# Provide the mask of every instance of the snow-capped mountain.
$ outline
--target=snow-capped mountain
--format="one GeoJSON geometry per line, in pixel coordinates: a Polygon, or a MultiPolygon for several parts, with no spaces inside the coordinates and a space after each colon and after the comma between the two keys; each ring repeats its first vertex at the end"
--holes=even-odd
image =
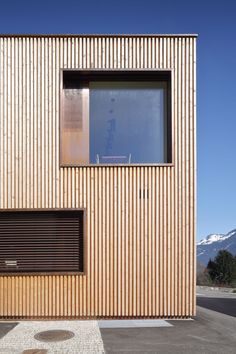
{"type": "Polygon", "coordinates": [[[236,229],[233,230],[226,234],[211,234],[209,235],[204,239],[197,243],[197,261],[205,265],[207,265],[208,262],[210,258],[213,260],[217,254],[219,250],[225,249],[232,253],[234,255],[236,255],[236,229]]]}

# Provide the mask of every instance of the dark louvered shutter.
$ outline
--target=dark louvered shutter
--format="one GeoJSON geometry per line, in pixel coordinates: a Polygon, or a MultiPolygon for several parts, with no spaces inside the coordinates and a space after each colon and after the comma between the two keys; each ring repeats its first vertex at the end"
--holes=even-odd
{"type": "Polygon", "coordinates": [[[0,212],[0,272],[10,273],[15,272],[68,272],[72,271],[83,272],[83,211],[17,211],[5,212],[0,212]]]}

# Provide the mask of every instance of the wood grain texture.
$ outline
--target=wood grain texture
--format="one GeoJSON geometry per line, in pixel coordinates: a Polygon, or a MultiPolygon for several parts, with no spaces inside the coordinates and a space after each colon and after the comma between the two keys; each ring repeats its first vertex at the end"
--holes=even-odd
{"type": "Polygon", "coordinates": [[[81,318],[110,317],[186,317],[195,315],[195,242],[196,148],[196,38],[192,36],[166,36],[40,36],[0,36],[0,209],[46,208],[86,208],[86,273],[82,275],[38,275],[0,276],[0,317],[12,319],[27,318],[81,318]],[[60,71],[64,69],[129,69],[172,70],[172,124],[173,164],[168,166],[97,167],[59,167],[59,149],[60,71]]]}

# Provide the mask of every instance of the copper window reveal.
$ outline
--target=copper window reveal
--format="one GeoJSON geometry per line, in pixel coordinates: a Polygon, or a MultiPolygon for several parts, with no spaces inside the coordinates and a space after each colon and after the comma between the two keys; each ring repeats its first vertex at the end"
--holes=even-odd
{"type": "Polygon", "coordinates": [[[83,211],[62,211],[9,211],[0,212],[0,273],[6,273],[45,272],[59,272],[63,271],[68,272],[83,272],[83,211]]]}

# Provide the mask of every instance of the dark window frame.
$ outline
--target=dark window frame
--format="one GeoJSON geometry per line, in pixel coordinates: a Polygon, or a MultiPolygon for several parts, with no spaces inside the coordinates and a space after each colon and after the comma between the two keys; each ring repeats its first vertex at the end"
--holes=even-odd
{"type": "MultiPolygon", "coordinates": [[[[61,69],[60,72],[60,143],[59,141],[60,148],[59,161],[60,167],[105,167],[120,166],[124,167],[141,166],[163,166],[174,167],[174,143],[173,120],[173,101],[172,92],[173,72],[171,69],[167,70],[139,69],[115,69],[109,70],[99,69],[101,70],[93,69],[86,70],[84,69],[61,69]],[[108,163],[110,164],[102,163],[96,164],[88,162],[89,163],[71,163],[62,161],[62,151],[61,153],[62,146],[61,142],[63,131],[62,127],[63,115],[63,89],[89,89],[89,81],[114,81],[118,82],[127,81],[135,81],[139,82],[146,81],[154,82],[159,81],[165,81],[167,84],[167,119],[165,128],[167,132],[167,162],[159,163],[108,163]]],[[[89,112],[87,118],[89,120],[89,112]]]]}
{"type": "Polygon", "coordinates": [[[15,270],[9,271],[4,271],[0,270],[0,276],[34,276],[57,275],[86,275],[87,270],[86,263],[87,265],[86,257],[87,247],[86,236],[85,238],[87,228],[86,219],[87,221],[86,209],[82,208],[53,208],[55,209],[50,208],[46,208],[32,209],[23,208],[21,209],[0,209],[0,213],[11,213],[11,212],[15,213],[28,212],[75,212],[82,213],[82,222],[83,226],[82,235],[82,261],[79,260],[82,271],[78,270],[74,271],[70,270],[64,271],[63,270],[53,271],[48,270],[44,271],[39,270],[33,271],[19,271],[15,270]]]}

